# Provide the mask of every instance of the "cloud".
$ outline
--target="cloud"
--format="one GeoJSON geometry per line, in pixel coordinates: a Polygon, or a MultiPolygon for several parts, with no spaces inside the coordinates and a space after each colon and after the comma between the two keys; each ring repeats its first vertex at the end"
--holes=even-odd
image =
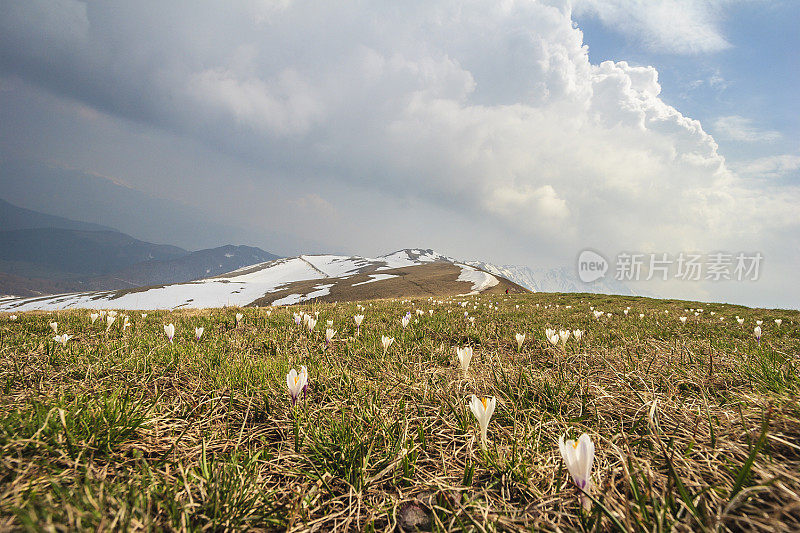
{"type": "Polygon", "coordinates": [[[738,174],[747,177],[776,179],[791,174],[800,170],[800,155],[784,154],[782,155],[770,156],[759,158],[737,163],[734,167],[738,174]]]}
{"type": "Polygon", "coordinates": [[[652,51],[679,54],[694,54],[719,52],[731,47],[720,27],[720,20],[725,7],[738,0],[573,0],[575,14],[595,16],[608,28],[621,33],[637,41],[652,51]]]}
{"type": "MultiPolygon", "coordinates": [[[[22,78],[24,83],[126,123],[133,144],[149,137],[168,139],[144,157],[113,146],[120,168],[152,157],[152,166],[169,165],[186,170],[171,178],[191,193],[216,181],[204,174],[201,161],[212,160],[221,168],[217,189],[204,195],[216,206],[229,191],[246,190],[229,204],[244,219],[267,212],[275,224],[291,221],[294,228],[337,247],[382,238],[387,249],[428,239],[458,247],[444,251],[468,257],[513,255],[519,261],[562,260],[586,245],[606,251],[718,249],[757,241],[765,227],[780,235],[796,226],[796,189],[754,189],[730,169],[703,125],[663,101],[656,68],[619,61],[592,65],[568,0],[487,2],[439,0],[401,9],[378,1],[346,6],[327,2],[232,3],[221,13],[190,2],[164,4],[86,3],[87,26],[73,17],[44,35],[36,11],[19,1],[14,32],[0,19],[0,76],[22,78]],[[334,208],[338,219],[322,226],[314,220],[293,220],[297,209],[315,209],[315,196],[334,208]],[[39,54],[35,45],[48,35],[66,35],[57,53],[39,54]],[[370,221],[348,224],[348,216],[370,221]],[[171,139],[186,140],[187,149],[171,139]]],[[[574,3],[576,12],[596,12],[610,24],[628,17],[637,36],[648,34],[648,45],[680,52],[719,50],[729,45],[717,28],[720,3],[664,1],[657,10],[648,2],[585,1],[574,3]]],[[[68,138],[78,126],[63,129],[68,138]]]]}
{"type": "Polygon", "coordinates": [[[736,141],[747,142],[770,142],[778,140],[782,137],[778,131],[762,130],[754,126],[752,119],[736,115],[719,117],[714,123],[714,129],[721,137],[736,141]]]}

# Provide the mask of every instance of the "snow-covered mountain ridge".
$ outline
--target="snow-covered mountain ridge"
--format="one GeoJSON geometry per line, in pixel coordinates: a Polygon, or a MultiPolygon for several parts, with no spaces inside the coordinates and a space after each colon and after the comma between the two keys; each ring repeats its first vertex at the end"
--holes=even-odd
{"type": "Polygon", "coordinates": [[[17,298],[0,302],[0,311],[50,310],[76,308],[152,309],[200,308],[257,305],[289,305],[311,300],[345,300],[426,295],[455,296],[508,288],[515,291],[524,290],[477,268],[446,257],[431,250],[409,249],[374,258],[357,256],[309,255],[273,260],[244,267],[222,275],[189,282],[116,291],[102,291],[75,293],[33,298],[17,298]]]}
{"type": "Polygon", "coordinates": [[[33,298],[17,298],[0,301],[0,311],[51,310],[71,308],[164,309],[259,305],[291,305],[311,300],[334,301],[437,295],[446,297],[489,292],[520,292],[526,289],[535,292],[602,292],[632,294],[626,287],[616,287],[607,283],[584,284],[566,269],[539,270],[518,266],[501,266],[479,261],[460,261],[428,249],[403,249],[377,258],[357,256],[322,255],[303,255],[258,263],[217,276],[189,282],[125,290],[83,292],[33,298]]]}

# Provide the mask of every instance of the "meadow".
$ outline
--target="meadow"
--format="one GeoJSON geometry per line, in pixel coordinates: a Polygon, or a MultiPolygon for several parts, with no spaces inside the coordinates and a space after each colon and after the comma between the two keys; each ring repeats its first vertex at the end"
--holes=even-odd
{"type": "Polygon", "coordinates": [[[89,310],[0,315],[0,530],[333,531],[431,530],[436,531],[683,531],[800,531],[799,313],[716,304],[583,294],[528,294],[298,305],[280,308],[234,308],[164,312],[120,312],[109,328],[105,316],[91,323],[89,310]],[[578,490],[559,450],[559,437],[574,439],[585,432],[596,446],[589,492],[578,490]],[[479,424],[469,405],[472,395],[497,399],[483,448],[479,424]],[[292,404],[286,374],[307,367],[308,387],[292,404]],[[581,338],[547,339],[548,328],[581,330],[581,338]],[[465,373],[455,350],[471,346],[472,359],[465,373]],[[301,311],[318,320],[313,330],[296,318],[301,311]],[[51,321],[68,340],[57,343],[51,321]],[[325,333],[330,319],[335,333],[328,344],[325,333]],[[174,340],[164,334],[167,324],[175,324],[174,340]],[[753,334],[757,319],[762,321],[760,340],[753,334]],[[383,335],[396,340],[384,351],[383,335]],[[355,314],[365,315],[358,330],[355,314]]]}

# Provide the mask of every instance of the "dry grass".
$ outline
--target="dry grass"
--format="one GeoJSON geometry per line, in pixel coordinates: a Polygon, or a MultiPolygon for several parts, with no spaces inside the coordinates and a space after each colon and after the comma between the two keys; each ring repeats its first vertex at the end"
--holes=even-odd
{"type": "Polygon", "coordinates": [[[798,403],[798,312],[753,310],[731,306],[601,296],[537,294],[494,298],[500,310],[489,310],[488,297],[470,298],[466,310],[477,319],[470,327],[460,305],[388,301],[368,303],[360,336],[355,336],[355,302],[300,307],[320,314],[314,334],[294,325],[290,310],[229,309],[131,315],[132,327],[125,332],[89,324],[87,311],[23,315],[15,322],[0,318],[0,529],[61,530],[391,530],[401,527],[440,530],[742,530],[800,530],[800,415],[798,403]],[[556,446],[559,435],[589,433],[597,446],[592,509],[583,513],[556,446]],[[476,423],[465,402],[472,393],[497,396],[498,407],[489,427],[490,448],[481,452],[476,423]],[[285,387],[286,371],[306,364],[312,380],[308,396],[293,410],[285,387]],[[553,348],[543,338],[545,326],[586,330],[582,343],[553,348]],[[469,344],[476,352],[467,376],[462,375],[452,349],[469,344]],[[65,348],[51,341],[50,320],[75,337],[65,348]],[[398,319],[416,307],[427,312],[403,332],[398,319]],[[332,350],[324,349],[324,323],[331,318],[337,331],[332,350]],[[755,319],[763,319],[765,334],[760,345],[751,337],[755,319]],[[697,306],[705,310],[682,326],[676,317],[697,306]],[[166,343],[163,324],[176,323],[176,344],[166,343]],[[383,357],[380,335],[391,334],[398,339],[383,357]],[[588,306],[615,313],[596,322],[588,306]],[[519,352],[513,338],[517,331],[528,336],[519,352]],[[197,325],[207,328],[200,343],[192,338],[197,325]],[[234,313],[245,312],[245,324],[235,327],[234,313]],[[743,327],[734,322],[736,314],[747,319],[743,327]]]}

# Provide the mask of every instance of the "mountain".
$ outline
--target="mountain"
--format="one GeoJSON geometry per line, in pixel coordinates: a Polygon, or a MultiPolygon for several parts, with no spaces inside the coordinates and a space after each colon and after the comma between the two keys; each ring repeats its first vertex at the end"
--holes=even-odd
{"type": "Polygon", "coordinates": [[[467,261],[466,263],[480,269],[505,278],[524,287],[533,292],[549,292],[572,293],[577,292],[636,296],[637,294],[631,288],[611,277],[607,279],[600,279],[591,283],[583,283],[572,269],[565,267],[546,269],[535,269],[525,266],[506,265],[500,266],[480,261],[467,261]]]}
{"type": "Polygon", "coordinates": [[[155,309],[198,308],[230,306],[285,305],[311,301],[350,301],[374,298],[427,297],[440,298],[481,293],[501,294],[506,291],[518,293],[528,292],[525,288],[496,275],[457,261],[430,250],[406,249],[373,259],[357,256],[307,255],[264,262],[239,269],[222,275],[189,282],[126,290],[86,292],[50,297],[7,300],[0,302],[0,311],[49,310],[71,308],[155,309]]]}
{"type": "MultiPolygon", "coordinates": [[[[189,252],[182,256],[171,260],[141,262],[102,276],[83,278],[54,279],[27,277],[0,272],[0,294],[11,294],[23,297],[36,297],[53,294],[89,291],[116,290],[189,281],[220,274],[256,263],[277,259],[275,255],[253,247],[226,245],[218,248],[189,252]]],[[[0,267],[5,264],[0,260],[0,267]]]]}
{"type": "Polygon", "coordinates": [[[55,279],[91,277],[108,274],[144,261],[164,261],[184,256],[190,252],[174,246],[148,243],[115,231],[87,231],[53,228],[33,228],[0,232],[0,265],[5,272],[17,275],[25,275],[31,272],[38,272],[38,277],[55,279]]]}
{"type": "Polygon", "coordinates": [[[40,228],[56,228],[69,230],[90,231],[117,231],[112,228],[96,224],[72,220],[58,216],[50,215],[24,208],[16,206],[0,198],[0,229],[7,231],[40,228]]]}
{"type": "Polygon", "coordinates": [[[175,246],[146,242],[107,227],[46,214],[16,206],[0,199],[0,220],[3,224],[0,231],[0,295],[34,296],[91,290],[113,290],[144,286],[183,282],[221,274],[249,265],[277,259],[276,255],[254,247],[228,245],[191,252],[175,246]]]}
{"type": "Polygon", "coordinates": [[[255,247],[227,245],[221,247],[196,251],[168,260],[151,260],[134,264],[105,276],[86,280],[81,290],[110,290],[124,288],[179,283],[218,275],[255,264],[278,259],[278,256],[255,247]]]}
{"type": "Polygon", "coordinates": [[[78,291],[82,288],[72,280],[59,280],[35,278],[31,278],[0,272],[0,300],[16,297],[9,295],[15,295],[18,297],[32,297],[50,294],[58,294],[78,291]]]}

